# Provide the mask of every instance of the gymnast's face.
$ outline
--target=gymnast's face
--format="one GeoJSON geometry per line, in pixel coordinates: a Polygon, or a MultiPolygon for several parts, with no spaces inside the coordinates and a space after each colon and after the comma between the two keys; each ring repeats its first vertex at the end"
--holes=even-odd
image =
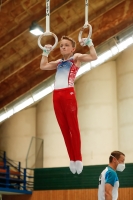
{"type": "Polygon", "coordinates": [[[74,46],[73,48],[72,45],[71,41],[70,41],[66,39],[62,39],[60,43],[60,51],[62,55],[64,55],[73,54],[73,53],[75,50],[74,46]]]}

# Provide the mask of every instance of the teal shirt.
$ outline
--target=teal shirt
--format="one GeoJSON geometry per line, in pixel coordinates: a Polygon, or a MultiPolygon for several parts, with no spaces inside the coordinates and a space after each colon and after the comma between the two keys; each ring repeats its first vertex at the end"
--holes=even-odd
{"type": "Polygon", "coordinates": [[[112,168],[108,166],[108,167],[105,168],[102,172],[99,178],[98,196],[98,200],[105,200],[105,184],[109,184],[112,185],[113,188],[112,193],[112,200],[117,200],[118,198],[118,194],[119,182],[118,177],[116,171],[112,169],[112,168]]]}
{"type": "Polygon", "coordinates": [[[108,165],[108,170],[105,174],[105,184],[108,183],[112,185],[114,187],[116,181],[119,181],[118,178],[116,171],[115,171],[110,167],[108,165]]]}

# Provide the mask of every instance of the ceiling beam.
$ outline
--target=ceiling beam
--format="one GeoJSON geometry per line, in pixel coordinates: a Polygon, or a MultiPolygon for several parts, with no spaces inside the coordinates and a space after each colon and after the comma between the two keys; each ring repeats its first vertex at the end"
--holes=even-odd
{"type": "MultiPolygon", "coordinates": [[[[6,79],[10,76],[11,76],[22,68],[24,67],[35,59],[39,57],[42,52],[38,47],[37,45],[36,48],[32,51],[27,54],[29,55],[24,55],[24,57],[21,57],[21,65],[20,62],[16,63],[14,67],[14,64],[10,65],[10,67],[6,67],[5,70],[2,71],[0,75],[0,82],[1,82],[6,79]],[[27,58],[29,59],[26,59],[27,58]]],[[[64,29],[64,31],[59,34],[58,33],[58,38],[61,38],[62,35],[67,35],[71,36],[72,33],[72,36],[75,32],[78,36],[78,30],[79,32],[81,28],[84,24],[84,17],[80,17],[77,23],[76,21],[75,24],[70,26],[66,26],[64,29]]],[[[108,13],[111,9],[113,9],[116,4],[117,6],[121,3],[125,1],[123,0],[118,0],[117,3],[113,3],[115,2],[109,4],[105,7],[102,9],[101,9],[91,16],[90,17],[90,22],[93,26],[93,20],[95,23],[95,20],[107,13],[107,9],[108,9],[108,13]]],[[[51,43],[53,42],[52,38],[50,41],[50,39],[46,42],[51,43]]],[[[52,11],[55,12],[55,11],[56,10],[52,11]]],[[[59,9],[61,6],[58,8],[59,9]]],[[[95,27],[95,24],[94,25],[95,27]]],[[[55,58],[55,55],[54,56],[55,58]]]]}
{"type": "MultiPolygon", "coordinates": [[[[35,21],[39,22],[40,21],[43,19],[45,19],[45,13],[46,7],[41,6],[43,7],[42,8],[38,13],[30,15],[29,16],[27,19],[22,22],[21,23],[20,21],[21,25],[19,23],[17,27],[16,25],[16,28],[10,31],[9,32],[9,33],[0,38],[0,45],[1,43],[0,49],[1,49],[7,46],[7,45],[23,35],[26,31],[29,31],[29,28],[32,22],[35,21]]],[[[64,6],[72,1],[73,0],[59,0],[58,6],[57,4],[56,7],[54,3],[52,4],[51,2],[51,14],[57,11],[64,6]]],[[[11,3],[10,1],[9,3],[11,3]]]]}

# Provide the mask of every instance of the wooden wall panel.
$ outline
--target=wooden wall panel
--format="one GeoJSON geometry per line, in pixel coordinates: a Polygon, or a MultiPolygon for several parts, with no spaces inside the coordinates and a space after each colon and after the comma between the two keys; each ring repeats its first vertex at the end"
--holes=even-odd
{"type": "MultiPolygon", "coordinates": [[[[98,200],[97,195],[97,189],[81,189],[77,190],[54,190],[38,191],[34,191],[32,195],[3,195],[3,200],[98,200]]],[[[119,191],[119,196],[118,200],[133,200],[133,188],[120,188],[119,191]]]]}
{"type": "Polygon", "coordinates": [[[133,188],[120,188],[119,191],[119,199],[117,200],[133,200],[133,188]]]}

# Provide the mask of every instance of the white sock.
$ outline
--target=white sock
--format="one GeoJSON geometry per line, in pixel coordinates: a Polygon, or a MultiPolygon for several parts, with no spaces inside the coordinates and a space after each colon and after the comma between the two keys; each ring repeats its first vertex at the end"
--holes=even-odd
{"type": "Polygon", "coordinates": [[[83,165],[82,161],[76,161],[75,164],[76,164],[76,168],[77,174],[80,174],[81,173],[83,169],[83,165]]]}
{"type": "Polygon", "coordinates": [[[70,161],[70,166],[69,167],[71,172],[74,174],[76,173],[76,168],[75,161],[70,161]]]}

